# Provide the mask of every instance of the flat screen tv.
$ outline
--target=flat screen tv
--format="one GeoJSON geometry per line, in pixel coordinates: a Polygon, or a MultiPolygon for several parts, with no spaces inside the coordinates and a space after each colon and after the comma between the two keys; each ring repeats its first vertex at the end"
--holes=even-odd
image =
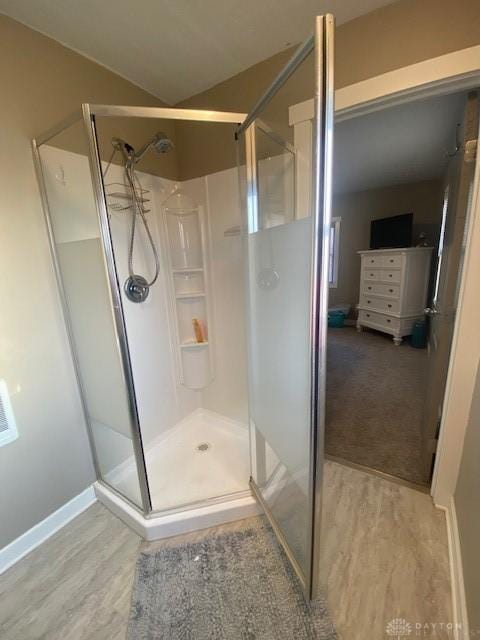
{"type": "Polygon", "coordinates": [[[395,248],[410,247],[412,243],[412,235],[413,213],[409,213],[371,221],[370,245],[370,249],[395,248]]]}

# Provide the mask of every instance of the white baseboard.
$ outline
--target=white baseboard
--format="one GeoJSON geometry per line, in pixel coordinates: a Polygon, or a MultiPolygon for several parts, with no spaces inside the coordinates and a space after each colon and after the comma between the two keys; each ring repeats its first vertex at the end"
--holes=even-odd
{"type": "Polygon", "coordinates": [[[445,511],[446,517],[449,556],[450,574],[452,594],[452,600],[454,631],[454,636],[455,640],[469,640],[470,638],[465,591],[458,525],[454,500],[452,495],[448,507],[437,505],[437,507],[445,511]]]}
{"type": "Polygon", "coordinates": [[[90,486],[61,507],[42,521],[0,550],[0,575],[26,555],[37,547],[96,501],[96,496],[93,486],[90,486]]]}

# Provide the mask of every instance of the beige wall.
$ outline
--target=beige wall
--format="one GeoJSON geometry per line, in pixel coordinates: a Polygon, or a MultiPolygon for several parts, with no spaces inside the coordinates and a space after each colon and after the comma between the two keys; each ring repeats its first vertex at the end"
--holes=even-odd
{"type": "Polygon", "coordinates": [[[357,252],[369,248],[370,230],[370,223],[373,219],[414,212],[414,241],[418,239],[418,234],[422,231],[426,232],[430,245],[436,242],[440,226],[442,209],[442,181],[432,180],[353,193],[338,194],[333,197],[332,215],[341,217],[339,255],[338,288],[330,288],[329,305],[349,303],[353,310],[358,303],[359,295],[360,258],[357,252]]]}
{"type": "MultiPolygon", "coordinates": [[[[335,86],[339,88],[405,66],[480,43],[480,2],[476,0],[401,0],[339,26],[336,30],[335,63],[335,86]]],[[[181,102],[179,106],[190,108],[202,108],[233,111],[249,111],[276,74],[286,62],[294,49],[289,49],[257,64],[208,90],[181,102]]],[[[284,93],[283,116],[289,105],[313,96],[313,64],[309,59],[294,75],[289,82],[290,90],[284,93]]],[[[215,170],[234,166],[235,158],[227,144],[227,133],[223,140],[213,140],[210,145],[202,143],[204,161],[215,170]]],[[[184,154],[191,148],[193,159],[200,143],[194,130],[189,132],[181,149],[184,154]]],[[[191,159],[181,179],[200,175],[200,165],[191,159]]]]}
{"type": "Polygon", "coordinates": [[[461,551],[468,617],[471,632],[478,632],[480,628],[480,608],[479,604],[480,586],[480,552],[478,543],[480,539],[480,510],[479,505],[480,469],[479,459],[480,449],[480,368],[478,368],[477,375],[468,424],[466,432],[461,463],[454,497],[461,551]]]}
{"type": "Polygon", "coordinates": [[[94,477],[84,423],[56,287],[30,148],[30,140],[78,108],[82,102],[159,105],[155,98],[114,74],[43,36],[5,17],[0,17],[0,75],[2,79],[0,171],[0,268],[3,283],[0,301],[0,377],[5,379],[10,390],[19,433],[19,439],[0,448],[0,547],[24,532],[88,486],[94,477]]]}

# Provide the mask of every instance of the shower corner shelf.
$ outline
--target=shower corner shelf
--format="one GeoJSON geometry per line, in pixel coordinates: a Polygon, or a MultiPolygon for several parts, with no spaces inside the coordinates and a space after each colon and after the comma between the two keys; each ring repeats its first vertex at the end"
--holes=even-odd
{"type": "Polygon", "coordinates": [[[181,343],[180,346],[181,349],[194,349],[207,347],[209,346],[209,342],[207,341],[203,341],[205,342],[195,342],[181,343]]]}
{"type": "Polygon", "coordinates": [[[201,298],[205,297],[206,294],[203,292],[184,292],[180,293],[177,293],[176,296],[177,299],[186,299],[197,298],[201,298]]]}
{"type": "Polygon", "coordinates": [[[177,337],[177,358],[180,382],[190,389],[199,390],[205,388],[213,379],[210,345],[209,290],[208,286],[206,234],[202,207],[197,205],[185,194],[178,192],[171,197],[176,199],[175,204],[180,206],[168,206],[168,200],[164,207],[164,226],[166,233],[172,301],[171,305],[177,337]],[[194,319],[198,319],[204,330],[209,332],[209,338],[202,342],[196,342],[193,324],[194,319]]]}
{"type": "Polygon", "coordinates": [[[198,208],[187,208],[165,207],[165,211],[168,215],[183,216],[187,216],[195,214],[198,212],[198,208]]]}

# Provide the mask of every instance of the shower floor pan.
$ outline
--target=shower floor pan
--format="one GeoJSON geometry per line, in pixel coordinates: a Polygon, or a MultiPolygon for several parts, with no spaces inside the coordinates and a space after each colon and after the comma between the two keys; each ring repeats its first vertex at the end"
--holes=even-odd
{"type": "MultiPolygon", "coordinates": [[[[155,512],[146,517],[104,484],[96,483],[95,488],[98,499],[145,539],[152,540],[188,532],[259,514],[260,510],[249,489],[249,454],[248,431],[246,426],[216,413],[202,409],[197,409],[146,448],[146,463],[153,508],[155,512]]],[[[110,478],[113,485],[121,492],[134,496],[137,486],[135,466],[133,460],[113,472],[115,476],[110,478]]]]}

